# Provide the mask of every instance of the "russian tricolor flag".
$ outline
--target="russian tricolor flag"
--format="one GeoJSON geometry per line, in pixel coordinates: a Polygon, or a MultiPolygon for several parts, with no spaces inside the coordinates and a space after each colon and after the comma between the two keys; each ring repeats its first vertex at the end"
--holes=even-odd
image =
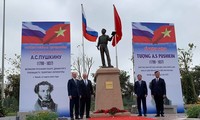
{"type": "Polygon", "coordinates": [[[83,36],[88,40],[92,42],[96,42],[96,40],[98,36],[98,32],[88,27],[87,24],[86,17],[84,12],[83,5],[81,5],[82,9],[82,24],[83,36]]]}

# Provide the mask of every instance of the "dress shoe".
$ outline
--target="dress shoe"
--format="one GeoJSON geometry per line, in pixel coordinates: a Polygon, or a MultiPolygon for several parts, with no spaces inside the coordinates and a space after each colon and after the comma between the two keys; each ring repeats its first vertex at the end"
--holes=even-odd
{"type": "Polygon", "coordinates": [[[165,117],[164,114],[161,114],[161,117],[165,117]]]}
{"type": "Polygon", "coordinates": [[[76,120],[81,119],[79,117],[75,117],[75,119],[78,119],[76,120]]]}
{"type": "Polygon", "coordinates": [[[145,117],[148,115],[144,114],[145,117]]]}
{"type": "Polygon", "coordinates": [[[86,118],[92,118],[90,116],[86,116],[86,118]]]}
{"type": "Polygon", "coordinates": [[[113,68],[113,66],[112,65],[108,65],[109,68],[113,68]]]}
{"type": "Polygon", "coordinates": [[[142,116],[140,113],[138,116],[142,116]]]}
{"type": "Polygon", "coordinates": [[[74,118],[71,118],[71,120],[74,120],[74,118]]]}
{"type": "Polygon", "coordinates": [[[155,117],[159,117],[161,116],[157,114],[156,116],[155,114],[155,117]]]}

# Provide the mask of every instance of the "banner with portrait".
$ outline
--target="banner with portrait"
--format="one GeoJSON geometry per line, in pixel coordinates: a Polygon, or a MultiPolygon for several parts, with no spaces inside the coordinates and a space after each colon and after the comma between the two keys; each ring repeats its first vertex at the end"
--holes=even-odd
{"type": "Polygon", "coordinates": [[[177,106],[177,112],[180,112],[178,113],[184,112],[183,100],[181,84],[179,67],[178,63],[178,59],[176,42],[174,25],[170,23],[149,23],[133,22],[132,25],[132,35],[133,37],[132,41],[134,58],[134,62],[135,78],[137,78],[137,74],[141,74],[144,81],[146,81],[148,87],[148,91],[147,102],[148,113],[154,113],[156,112],[155,105],[154,101],[151,96],[151,91],[149,87],[151,80],[155,78],[154,73],[156,71],[160,71],[160,77],[164,79],[166,84],[166,90],[167,98],[164,99],[164,104],[166,105],[170,105],[177,106]]]}
{"type": "Polygon", "coordinates": [[[44,110],[48,110],[52,111],[57,112],[60,117],[69,117],[69,102],[67,88],[67,83],[69,78],[71,78],[70,69],[70,22],[22,22],[22,34],[21,57],[21,61],[20,96],[20,112],[26,112],[44,110]]]}

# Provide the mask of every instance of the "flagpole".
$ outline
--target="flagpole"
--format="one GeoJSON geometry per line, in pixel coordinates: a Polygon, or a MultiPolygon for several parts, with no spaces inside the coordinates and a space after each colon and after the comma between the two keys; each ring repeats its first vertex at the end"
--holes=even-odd
{"type": "MultiPolygon", "coordinates": [[[[82,49],[83,53],[82,57],[83,61],[83,73],[86,73],[85,64],[85,53],[84,46],[84,42],[83,29],[82,30],[82,49]]],[[[81,4],[81,8],[82,12],[81,13],[83,12],[83,4],[81,4]]]]}
{"type": "MultiPolygon", "coordinates": [[[[115,53],[116,53],[116,68],[118,68],[118,53],[117,53],[117,40],[116,40],[116,36],[118,35],[116,33],[114,37],[115,39],[114,40],[115,40],[115,53]]],[[[114,19],[115,19],[115,11],[114,11],[114,19]]],[[[115,22],[114,22],[115,30],[116,30],[115,22]]],[[[113,9],[115,7],[113,3],[113,9]]],[[[115,20],[114,21],[115,21],[115,20]]],[[[116,32],[116,31],[115,31],[116,32]]]]}
{"type": "Polygon", "coordinates": [[[117,44],[116,37],[116,33],[115,35],[115,47],[116,59],[116,68],[118,68],[118,54],[117,49],[117,45],[116,42],[117,44]]]}
{"type": "Polygon", "coordinates": [[[82,34],[82,46],[83,54],[82,58],[83,60],[83,72],[86,73],[85,64],[85,56],[84,43],[84,38],[82,34]]]}
{"type": "Polygon", "coordinates": [[[1,93],[1,102],[3,103],[1,103],[3,106],[4,91],[4,56],[5,42],[5,0],[4,0],[3,9],[3,28],[2,43],[2,78],[1,93]]]}

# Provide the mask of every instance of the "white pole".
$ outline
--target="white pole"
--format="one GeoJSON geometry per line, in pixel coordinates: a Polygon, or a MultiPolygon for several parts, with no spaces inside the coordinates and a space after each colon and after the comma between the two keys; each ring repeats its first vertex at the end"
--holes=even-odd
{"type": "Polygon", "coordinates": [[[83,61],[83,73],[86,73],[85,64],[85,57],[84,44],[84,38],[82,34],[82,44],[83,56],[82,55],[83,59],[82,57],[83,61]]]}
{"type": "MultiPolygon", "coordinates": [[[[84,36],[83,36],[83,28],[82,28],[82,51],[83,51],[82,59],[83,59],[83,72],[86,73],[86,69],[85,69],[85,51],[84,51],[84,36]]],[[[83,10],[83,4],[81,4],[81,10],[82,10],[82,14],[84,14],[85,15],[84,10],[83,10]]],[[[85,17],[86,17],[86,16],[85,17]]],[[[82,26],[83,27],[83,26],[82,26]]]]}
{"type": "MultiPolygon", "coordinates": [[[[115,37],[114,41],[115,39],[115,47],[116,59],[116,68],[118,68],[118,57],[117,53],[118,55],[117,50],[117,42],[116,38],[117,34],[115,34],[114,39],[115,37]]],[[[115,19],[115,10],[114,12],[114,20],[115,32],[116,32],[115,19]]],[[[113,7],[116,7],[114,5],[113,3],[113,7]]]]}
{"type": "Polygon", "coordinates": [[[4,0],[3,9],[3,29],[2,42],[2,80],[1,93],[1,97],[2,103],[3,105],[4,91],[4,56],[5,42],[5,0],[4,0]]]}
{"type": "Polygon", "coordinates": [[[115,36],[115,46],[116,58],[116,68],[118,68],[118,56],[117,49],[117,45],[116,42],[117,44],[116,38],[116,34],[115,36]]]}

